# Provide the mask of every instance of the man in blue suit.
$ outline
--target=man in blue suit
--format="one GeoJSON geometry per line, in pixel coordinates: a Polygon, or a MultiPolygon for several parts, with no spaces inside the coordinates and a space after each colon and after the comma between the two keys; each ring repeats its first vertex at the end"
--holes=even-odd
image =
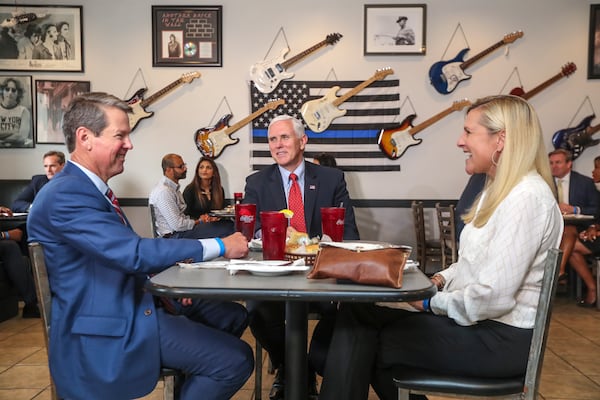
{"type": "Polygon", "coordinates": [[[157,382],[161,365],[180,370],[186,375],[181,391],[181,399],[229,399],[244,383],[252,373],[253,357],[251,348],[236,336],[218,329],[222,313],[213,307],[207,310],[205,324],[195,322],[184,316],[176,316],[155,305],[155,299],[143,288],[148,275],[157,273],[183,259],[199,261],[221,256],[236,258],[247,256],[248,248],[244,236],[239,233],[220,239],[149,239],[139,237],[132,229],[108,185],[110,178],[123,172],[126,153],[132,149],[128,116],[131,107],[116,97],[102,93],[87,93],[74,99],[63,116],[63,131],[71,158],[61,173],[51,180],[37,196],[30,210],[28,226],[30,240],[43,244],[52,295],[52,314],[49,344],[50,371],[60,397],[70,399],[127,399],[140,397],[150,392],[157,382]]]}
{"type": "Polygon", "coordinates": [[[13,203],[11,208],[15,212],[28,212],[31,205],[36,195],[47,182],[63,169],[65,162],[65,156],[63,152],[57,151],[49,151],[43,155],[43,163],[45,171],[45,175],[34,175],[28,185],[19,195],[13,203]]]}
{"type": "MultiPolygon", "coordinates": [[[[346,208],[344,230],[344,240],[358,240],[359,236],[351,200],[346,185],[343,172],[339,169],[320,166],[304,160],[304,150],[308,140],[302,122],[288,115],[281,115],[271,120],[268,130],[268,144],[271,155],[276,163],[246,178],[244,203],[254,203],[257,207],[257,220],[255,229],[260,230],[260,212],[292,208],[287,204],[291,185],[290,174],[295,173],[302,192],[306,230],[310,237],[322,236],[320,207],[342,206],[346,208]]],[[[281,400],[284,394],[285,316],[284,302],[248,301],[247,306],[250,316],[250,326],[254,335],[268,353],[274,365],[278,370],[270,395],[271,400],[281,400]]],[[[312,304],[322,317],[312,337],[310,355],[315,367],[320,373],[333,328],[335,308],[328,304],[312,304]]],[[[309,395],[314,399],[317,395],[314,371],[309,376],[309,395]]]]}

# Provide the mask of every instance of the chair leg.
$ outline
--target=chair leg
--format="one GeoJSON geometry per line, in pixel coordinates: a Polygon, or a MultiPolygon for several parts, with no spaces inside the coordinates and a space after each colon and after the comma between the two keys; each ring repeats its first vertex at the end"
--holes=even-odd
{"type": "Polygon", "coordinates": [[[167,375],[163,376],[163,399],[166,400],[174,400],[175,396],[174,394],[175,390],[175,376],[173,375],[167,375]]]}
{"type": "Polygon", "coordinates": [[[600,310],[600,258],[596,258],[596,301],[597,309],[600,310]]]}
{"type": "Polygon", "coordinates": [[[262,366],[263,368],[262,359],[262,347],[260,343],[256,339],[255,352],[255,394],[254,398],[257,400],[262,400],[262,366]]]}
{"type": "Polygon", "coordinates": [[[400,388],[398,390],[398,400],[409,400],[410,398],[410,394],[409,390],[408,390],[400,388]]]}

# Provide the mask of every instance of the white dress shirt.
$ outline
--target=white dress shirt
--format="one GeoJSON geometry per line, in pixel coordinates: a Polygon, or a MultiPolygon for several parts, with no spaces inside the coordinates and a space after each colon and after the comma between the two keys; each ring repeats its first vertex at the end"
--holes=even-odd
{"type": "Polygon", "coordinates": [[[184,213],[186,206],[183,196],[180,190],[180,186],[165,176],[163,176],[159,182],[150,193],[149,199],[149,203],[154,206],[157,229],[158,233],[162,236],[176,232],[191,230],[195,225],[195,221],[184,213]]]}

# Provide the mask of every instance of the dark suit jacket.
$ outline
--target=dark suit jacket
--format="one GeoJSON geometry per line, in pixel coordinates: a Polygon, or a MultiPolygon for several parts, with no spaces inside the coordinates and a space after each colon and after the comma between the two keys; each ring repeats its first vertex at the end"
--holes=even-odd
{"type": "Polygon", "coordinates": [[[148,239],[139,237],[130,226],[123,224],[117,213],[88,177],[76,166],[68,162],[62,172],[54,177],[37,196],[30,211],[27,224],[30,241],[40,242],[43,246],[52,294],[52,313],[49,343],[49,361],[51,373],[60,398],[108,399],[141,397],[152,390],[159,376],[160,364],[158,324],[152,295],[142,290],[148,274],[157,273],[178,261],[189,257],[198,261],[203,257],[203,245],[197,240],[148,239]]]}
{"type": "Polygon", "coordinates": [[[457,203],[455,211],[455,220],[456,236],[459,241],[460,236],[465,224],[461,217],[473,204],[476,198],[483,190],[487,177],[485,173],[472,174],[457,203]]]}
{"type": "Polygon", "coordinates": [[[33,201],[35,197],[41,189],[49,180],[46,175],[34,175],[31,180],[27,187],[20,193],[13,203],[11,208],[15,212],[28,212],[29,208],[33,201]]]}
{"type": "MultiPolygon", "coordinates": [[[[321,166],[305,161],[304,204],[306,225],[310,237],[322,236],[320,208],[325,207],[339,206],[341,203],[346,208],[344,230],[344,239],[351,240],[359,240],[359,234],[355,221],[355,217],[352,205],[346,185],[343,172],[338,169],[321,166]]],[[[276,163],[247,177],[246,181],[244,203],[255,203],[257,207],[257,221],[255,229],[260,229],[260,211],[276,211],[287,208],[286,198],[280,172],[276,163]]]]}
{"type": "Polygon", "coordinates": [[[598,193],[595,187],[595,185],[592,179],[575,171],[571,171],[569,187],[569,204],[582,208],[580,213],[588,215],[597,215],[599,204],[598,193]]]}

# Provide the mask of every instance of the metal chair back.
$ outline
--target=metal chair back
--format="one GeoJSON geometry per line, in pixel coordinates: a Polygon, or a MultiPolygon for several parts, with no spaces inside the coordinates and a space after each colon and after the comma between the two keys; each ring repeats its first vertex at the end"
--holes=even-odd
{"type": "Polygon", "coordinates": [[[436,203],[436,211],[439,231],[441,250],[442,268],[445,269],[453,263],[457,261],[458,255],[458,249],[455,224],[455,205],[442,206],[438,203],[436,203]]]}

